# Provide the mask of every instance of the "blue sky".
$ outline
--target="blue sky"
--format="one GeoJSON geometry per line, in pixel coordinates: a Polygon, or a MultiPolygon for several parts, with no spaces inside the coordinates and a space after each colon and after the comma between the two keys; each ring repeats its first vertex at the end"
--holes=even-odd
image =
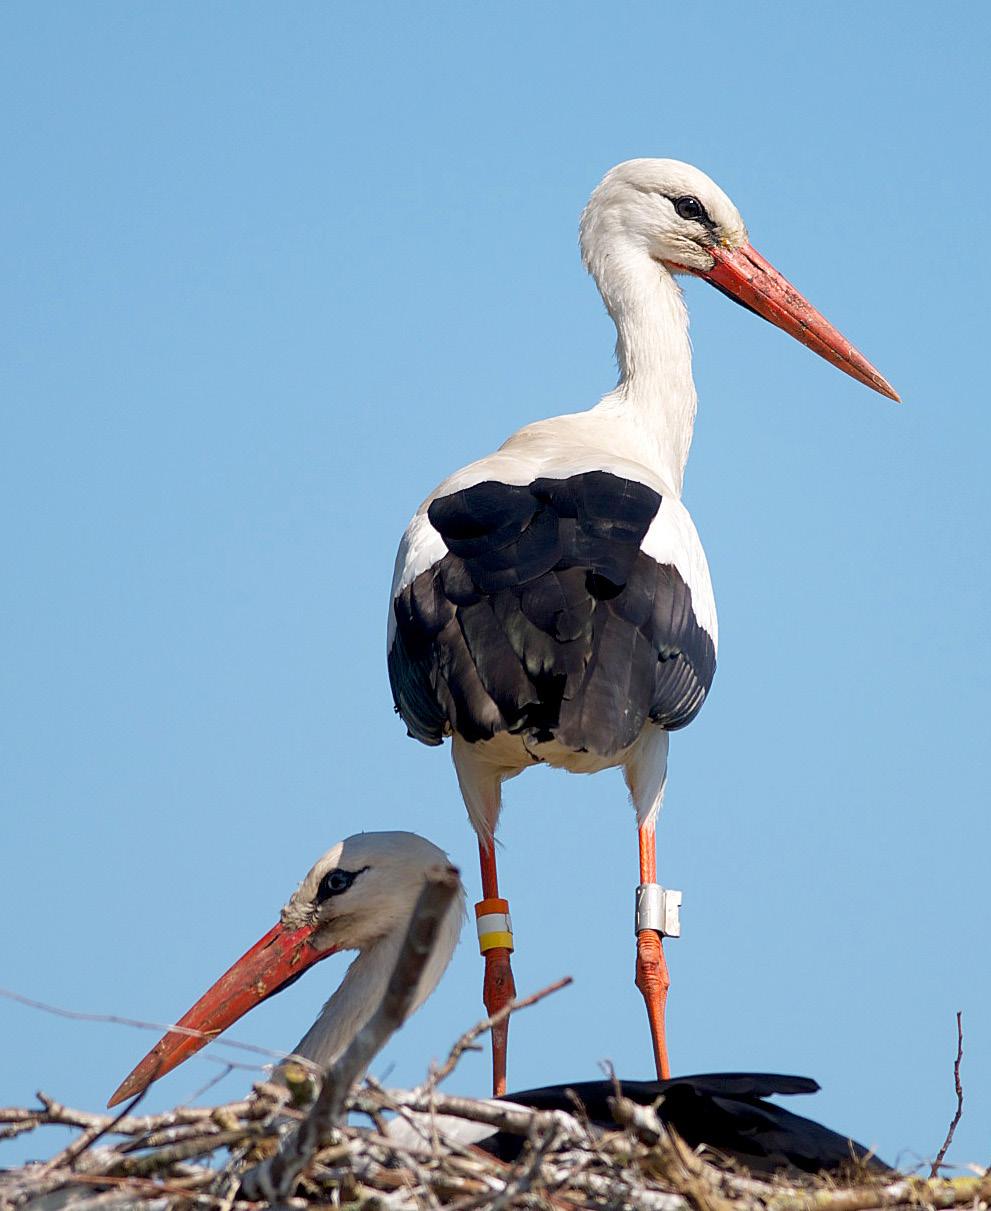
{"type": "MultiPolygon", "coordinates": [[[[965,1011],[967,1105],[952,1157],[986,1164],[991,1113],[991,965],[987,964],[988,414],[986,395],[986,5],[724,4],[662,4],[7,4],[0,15],[0,124],[6,183],[0,197],[0,525],[2,529],[2,985],[74,1009],[172,1021],[265,929],[312,860],[335,840],[361,829],[410,827],[447,848],[477,896],[477,857],[447,754],[414,744],[392,712],[383,651],[394,548],[409,515],[435,483],[530,419],[590,405],[614,383],[611,326],[576,254],[576,218],[607,167],[633,155],[677,156],[704,167],[741,207],[753,241],[902,391],[901,408],[881,399],[698,282],[687,283],[701,408],[685,492],[710,558],[720,615],[720,667],[705,711],[672,741],[670,787],[658,838],[661,880],[684,890],[683,939],[669,945],[671,1061],[678,1072],[753,1068],[815,1075],[824,1092],[793,1105],[909,1164],[936,1152],[953,1109],[954,1011],[965,1011]]],[[[636,832],[618,775],[577,778],[537,770],[508,787],[500,874],[513,911],[521,992],[572,973],[575,986],[517,1020],[511,1032],[510,1087],[595,1076],[604,1057],[629,1077],[650,1074],[648,1037],[632,975],[636,832]],[[578,904],[585,915],[576,931],[553,925],[578,904]]],[[[155,1038],[126,1028],[62,1021],[0,999],[0,1103],[27,1103],[37,1088],[94,1110],[155,1038]]],[[[375,1065],[391,1082],[413,1081],[480,1012],[481,964],[467,933],[442,987],[375,1065]]],[[[344,966],[336,958],[238,1026],[235,1037],[278,1048],[295,1043],[344,966]]],[[[149,1109],[189,1097],[221,1069],[199,1058],[148,1096],[149,1109]]],[[[450,1088],[484,1093],[488,1057],[468,1057],[450,1088]]],[[[35,1138],[0,1145],[0,1164],[46,1151],[35,1138]]],[[[248,1075],[233,1073],[213,1095],[238,1096],[248,1075]]]]}

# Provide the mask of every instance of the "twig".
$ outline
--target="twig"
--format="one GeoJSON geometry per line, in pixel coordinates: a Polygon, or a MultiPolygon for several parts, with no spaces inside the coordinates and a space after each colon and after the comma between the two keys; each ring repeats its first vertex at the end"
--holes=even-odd
{"type": "MultiPolygon", "coordinates": [[[[905,1211],[915,1208],[991,1211],[991,1176],[942,1179],[902,1178],[838,1186],[808,1179],[787,1182],[742,1175],[713,1166],[667,1133],[678,1153],[667,1159],[656,1114],[648,1107],[628,1107],[632,1131],[600,1133],[560,1111],[549,1112],[422,1091],[362,1091],[349,1102],[364,1109],[387,1100],[399,1109],[429,1109],[527,1135],[531,1143],[514,1167],[480,1153],[449,1149],[442,1136],[436,1149],[411,1159],[406,1148],[364,1128],[344,1125],[311,1161],[297,1196],[282,1205],[301,1211],[335,1206],[384,1211],[486,1211],[501,1203],[504,1211],[611,1211],[628,1207],[646,1211],[697,1211],[727,1203],[726,1211],[905,1211]]],[[[57,1206],[76,1211],[272,1211],[248,1204],[234,1187],[244,1151],[276,1145],[281,1128],[272,1118],[273,1099],[263,1089],[258,1104],[242,1103],[199,1112],[199,1122],[178,1123],[179,1115],[128,1116],[113,1131],[169,1122],[153,1139],[134,1132],[114,1145],[91,1149],[77,1160],[82,1172],[62,1168],[44,1175],[36,1164],[0,1175],[0,1209],[15,1211],[57,1206]],[[209,1153],[213,1159],[190,1163],[189,1153],[209,1153]],[[231,1156],[218,1165],[221,1148],[230,1148],[231,1156]],[[127,1151],[135,1146],[148,1150],[142,1157],[127,1151]]],[[[10,1123],[38,1125],[47,1114],[75,1125],[98,1126],[112,1119],[63,1108],[49,1099],[49,1109],[8,1113],[10,1123]]]]}
{"type": "Polygon", "coordinates": [[[36,1000],[0,986],[0,996],[33,1009],[71,1020],[124,1026],[139,1029],[179,1034],[200,1038],[206,1037],[217,1045],[245,1051],[281,1061],[292,1057],[287,1053],[218,1036],[213,1032],[206,1032],[176,1024],[168,1025],[114,1015],[90,1013],[71,1010],[36,1000]]]}
{"type": "Polygon", "coordinates": [[[469,1049],[480,1036],[516,1011],[530,1007],[547,997],[570,985],[573,981],[573,977],[567,976],[526,997],[514,999],[494,1014],[482,1020],[461,1036],[451,1049],[444,1063],[430,1073],[423,1087],[424,1090],[436,1087],[453,1072],[464,1052],[469,1049]]]}
{"type": "Polygon", "coordinates": [[[231,1131],[214,1132],[151,1151],[144,1155],[132,1157],[123,1157],[116,1161],[110,1171],[117,1176],[150,1176],[159,1171],[167,1169],[177,1162],[193,1159],[208,1154],[220,1147],[227,1147],[241,1143],[247,1134],[242,1127],[231,1131]]]}
{"type": "Polygon", "coordinates": [[[6,1140],[15,1138],[20,1135],[31,1131],[40,1125],[39,1120],[35,1119],[29,1119],[18,1122],[14,1122],[7,1126],[0,1128],[0,1140],[6,1140]]]}
{"type": "Polygon", "coordinates": [[[957,1051],[953,1066],[954,1082],[956,1097],[956,1108],[943,1143],[931,1167],[930,1174],[931,1179],[936,1178],[953,1139],[957,1126],[961,1119],[963,1111],[963,1090],[961,1078],[961,1065],[963,1054],[962,1012],[958,1011],[956,1015],[957,1035],[957,1051]]]}
{"type": "Polygon", "coordinates": [[[197,1101],[213,1088],[221,1082],[236,1069],[255,1069],[255,1067],[221,1060],[216,1057],[208,1056],[204,1058],[217,1061],[223,1066],[222,1070],[203,1085],[191,1096],[190,1101],[197,1101]]]}
{"type": "Polygon", "coordinates": [[[621,1184],[613,1177],[608,1177],[601,1174],[577,1173],[571,1183],[574,1189],[585,1192],[602,1201],[602,1205],[612,1208],[624,1205],[635,1205],[644,1211],[688,1211],[690,1205],[681,1195],[650,1190],[641,1187],[636,1192],[635,1204],[629,1197],[622,1199],[624,1191],[621,1184]]]}
{"type": "MultiPolygon", "coordinates": [[[[0,1123],[12,1124],[19,1127],[53,1125],[86,1129],[96,1128],[104,1130],[113,1122],[115,1134],[132,1136],[179,1125],[199,1123],[213,1119],[218,1110],[208,1107],[180,1107],[160,1114],[143,1116],[98,1114],[67,1107],[39,1091],[37,1096],[43,1108],[28,1109],[16,1107],[0,1107],[0,1123]]],[[[234,1102],[224,1108],[229,1113],[240,1117],[261,1118],[270,1112],[270,1106],[258,1100],[234,1102]]]]}
{"type": "MultiPolygon", "coordinates": [[[[405,1094],[395,1091],[384,1091],[385,1095],[395,1103],[411,1111],[422,1113],[433,1111],[442,1116],[448,1115],[492,1126],[494,1130],[505,1131],[511,1134],[526,1136],[534,1126],[545,1129],[557,1125],[569,1140],[582,1140],[588,1137],[575,1117],[562,1110],[535,1110],[508,1102],[475,1100],[471,1098],[417,1090],[405,1094]]],[[[361,1091],[352,1101],[353,1108],[366,1112],[373,1107],[382,1103],[369,1094],[361,1091]]]]}
{"type": "Polygon", "coordinates": [[[404,1021],[412,1005],[422,973],[432,953],[438,930],[460,888],[459,874],[453,867],[437,867],[427,872],[426,881],[415,906],[403,945],[383,998],[376,1011],[326,1073],[321,1089],[307,1117],[287,1139],[277,1155],[247,1173],[242,1182],[242,1188],[249,1198],[263,1196],[271,1202],[281,1201],[287,1196],[320,1147],[331,1140],[350,1089],[385,1043],[404,1021]]]}
{"type": "Polygon", "coordinates": [[[118,1124],[129,1116],[130,1112],[142,1101],[147,1091],[146,1087],[120,1111],[104,1124],[94,1124],[83,1130],[82,1134],[42,1167],[42,1172],[50,1172],[62,1166],[72,1167],[79,1156],[106,1134],[113,1133],[118,1124]]]}
{"type": "Polygon", "coordinates": [[[843,1189],[809,1191],[769,1198],[765,1205],[773,1211],[871,1211],[871,1209],[904,1206],[926,1206],[942,1208],[987,1204],[991,1194],[991,1183],[985,1178],[958,1178],[951,1182],[916,1178],[905,1178],[883,1186],[861,1186],[843,1189]]]}
{"type": "MultiPolygon", "coordinates": [[[[176,1194],[186,1200],[206,1201],[212,1204],[222,1201],[215,1196],[195,1191],[195,1187],[215,1180],[217,1174],[211,1170],[204,1170],[179,1180],[163,1181],[140,1177],[90,1173],[72,1174],[71,1184],[78,1187],[93,1186],[108,1186],[127,1189],[157,1197],[163,1194],[176,1194]]],[[[40,1187],[30,1193],[33,1198],[46,1191],[45,1187],[40,1187]]],[[[87,1209],[95,1204],[95,1198],[86,1202],[87,1209]]],[[[50,1185],[46,1188],[56,1188],[50,1185]]]]}
{"type": "Polygon", "coordinates": [[[210,1134],[217,1135],[223,1130],[231,1130],[240,1123],[236,1119],[226,1126],[212,1122],[171,1127],[121,1141],[115,1148],[120,1155],[127,1155],[150,1149],[156,1149],[175,1144],[191,1139],[198,1139],[210,1134]]]}
{"type": "Polygon", "coordinates": [[[515,1200],[522,1195],[527,1194],[538,1180],[546,1158],[552,1152],[558,1141],[558,1129],[555,1124],[547,1133],[535,1149],[529,1163],[519,1169],[514,1177],[507,1183],[502,1192],[493,1199],[489,1205],[489,1211],[501,1211],[512,1206],[515,1200]]]}

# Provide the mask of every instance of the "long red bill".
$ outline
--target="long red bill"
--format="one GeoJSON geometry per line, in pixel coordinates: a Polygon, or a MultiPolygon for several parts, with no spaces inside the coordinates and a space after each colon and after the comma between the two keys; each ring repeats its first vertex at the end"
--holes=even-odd
{"type": "Polygon", "coordinates": [[[708,249],[716,262],[709,271],[692,270],[719,289],[791,335],[835,366],[869,387],[900,403],[899,396],[891,386],[857,350],[768,262],[748,243],[734,250],[715,245],[708,249]]]}
{"type": "Polygon", "coordinates": [[[177,1027],[166,1034],[120,1085],[108,1102],[111,1107],[140,1092],[204,1047],[225,1029],[269,996],[291,983],[310,966],[336,952],[336,948],[318,950],[312,945],[313,926],[307,925],[290,931],[280,922],[242,956],[177,1023],[177,1027]]]}

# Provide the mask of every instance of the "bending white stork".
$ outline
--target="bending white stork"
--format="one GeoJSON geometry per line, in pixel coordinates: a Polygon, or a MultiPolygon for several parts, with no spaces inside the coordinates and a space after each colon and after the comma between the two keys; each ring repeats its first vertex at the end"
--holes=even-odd
{"type": "MultiPolygon", "coordinates": [[[[177,1024],[198,1034],[168,1033],[124,1081],[108,1102],[112,1106],[138,1093],[192,1055],[257,1004],[292,983],[317,961],[341,950],[357,948],[361,953],[294,1053],[323,1067],[336,1059],[381,1002],[428,869],[449,864],[441,850],[417,835],[401,832],[359,834],[333,847],[316,863],[282,911],[280,922],[225,973],[177,1024]]],[[[756,1172],[839,1170],[855,1159],[876,1169],[887,1168],[847,1137],[766,1101],[768,1095],[814,1093],[819,1086],[809,1078],[757,1073],[722,1073],[684,1076],[666,1082],[640,1081],[622,1082],[624,1096],[647,1106],[660,1102],[659,1117],[692,1146],[744,1164],[756,1172]]],[[[434,1118],[421,1126],[398,1119],[392,1129],[400,1146],[413,1147],[439,1133],[461,1144],[474,1142],[507,1160],[519,1154],[524,1139],[462,1120],[434,1118]]],[[[509,1100],[535,1108],[573,1111],[577,1095],[592,1123],[614,1127],[607,1100],[615,1094],[612,1080],[543,1087],[510,1095],[509,1100]]],[[[463,888],[444,920],[421,980],[414,1008],[429,996],[451,958],[464,917],[463,888]]]]}
{"type": "MultiPolygon", "coordinates": [[[[454,473],[429,495],[408,525],[397,556],[388,637],[389,672],[395,703],[412,737],[434,746],[450,735],[457,777],[480,848],[483,899],[475,908],[486,967],[483,999],[491,1014],[515,993],[509,958],[513,945],[507,900],[500,898],[493,841],[502,805],[502,783],[537,762],[584,774],[620,765],[630,791],[639,830],[640,882],[636,892],[637,982],[646,1002],[659,1078],[669,1074],[664,1024],[668,977],[660,938],[678,933],[679,896],[656,883],[655,822],[665,792],[669,732],[690,723],[705,700],[715,669],[718,624],[708,568],[695,527],[680,498],[696,409],[686,308],[675,275],[693,273],[773,323],[861,382],[897,401],[897,394],[873,368],[751,245],[739,212],[722,190],[697,168],[672,160],[638,159],[615,166],[594,191],[580,222],[581,254],[617,327],[618,386],[590,410],[532,423],[513,435],[494,453],[454,473]]],[[[508,1020],[493,1035],[493,1092],[504,1091],[508,1020]]]]}
{"type": "MultiPolygon", "coordinates": [[[[112,1106],[137,1093],[187,1059],[260,1002],[286,988],[315,963],[343,950],[359,950],[343,981],[292,1053],[324,1067],[333,1062],[368,1020],[382,999],[428,870],[451,863],[443,851],[422,837],[407,832],[371,832],[354,835],[335,845],[316,862],[282,910],[279,922],[242,956],[176,1024],[197,1034],[171,1032],[165,1035],[117,1089],[107,1105],[112,1106]]],[[[463,888],[444,918],[410,1013],[429,997],[450,961],[465,917],[463,888]]]]}

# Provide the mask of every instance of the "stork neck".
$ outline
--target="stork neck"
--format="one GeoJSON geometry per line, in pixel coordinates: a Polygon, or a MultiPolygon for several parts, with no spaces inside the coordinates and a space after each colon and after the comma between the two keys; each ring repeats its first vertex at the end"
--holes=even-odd
{"type": "Polygon", "coordinates": [[[294,1050],[294,1054],[324,1066],[335,1060],[367,1022],[382,1000],[403,939],[402,934],[392,934],[363,949],[350,965],[341,984],[326,1003],[315,1021],[294,1050]]]}
{"type": "Polygon", "coordinates": [[[680,494],[692,438],[697,401],[693,380],[687,311],[680,287],[667,269],[640,253],[607,261],[608,271],[596,280],[617,330],[616,354],[620,373],[620,384],[599,406],[618,410],[641,428],[645,454],[670,487],[680,494]]]}
{"type": "MultiPolygon", "coordinates": [[[[402,918],[390,932],[364,945],[349,967],[339,987],[325,1004],[318,1017],[294,1050],[294,1054],[324,1066],[335,1060],[366,1024],[382,1001],[406,937],[408,921],[402,918]]],[[[423,968],[409,1012],[414,1012],[433,992],[452,956],[460,933],[464,912],[463,892],[449,909],[440,925],[432,950],[423,968]]]]}

